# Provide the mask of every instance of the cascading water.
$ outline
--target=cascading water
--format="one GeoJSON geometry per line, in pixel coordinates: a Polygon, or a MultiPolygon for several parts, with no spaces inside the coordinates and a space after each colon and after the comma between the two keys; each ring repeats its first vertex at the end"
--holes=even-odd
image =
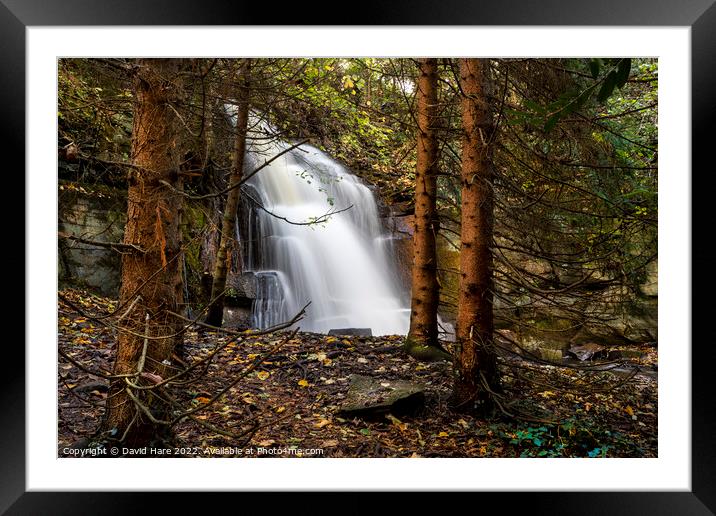
{"type": "MultiPolygon", "coordinates": [[[[243,195],[248,198],[249,224],[244,258],[246,270],[256,272],[258,283],[253,313],[255,326],[263,328],[289,320],[310,300],[306,316],[298,325],[305,331],[325,332],[335,328],[371,328],[374,335],[406,334],[409,326],[409,310],[405,293],[398,279],[391,241],[381,224],[375,198],[367,186],[342,165],[315,147],[302,145],[285,153],[248,180],[243,195]],[[324,218],[327,213],[346,210],[324,218]],[[323,222],[307,224],[318,219],[323,222]]],[[[244,168],[249,172],[291,146],[284,141],[264,138],[262,143],[250,143],[244,168]]]]}

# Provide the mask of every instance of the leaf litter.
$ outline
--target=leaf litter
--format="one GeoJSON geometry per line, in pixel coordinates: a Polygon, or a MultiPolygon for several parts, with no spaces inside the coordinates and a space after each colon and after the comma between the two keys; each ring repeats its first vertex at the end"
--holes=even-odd
{"type": "MultiPolygon", "coordinates": [[[[284,455],[254,455],[248,456],[333,457],[657,457],[657,375],[640,373],[624,383],[622,370],[589,371],[565,369],[554,365],[529,363],[518,358],[500,358],[504,394],[513,413],[531,414],[536,421],[510,418],[498,413],[489,420],[452,412],[448,403],[452,385],[451,364],[445,362],[421,363],[404,354],[400,348],[401,336],[338,338],[301,331],[220,399],[201,413],[200,419],[223,428],[238,428],[250,420],[260,422],[248,446],[292,449],[298,452],[284,455]],[[418,382],[426,387],[425,406],[413,414],[388,414],[373,420],[339,418],[338,413],[349,387],[351,374],[370,376],[386,382],[401,380],[418,382]],[[302,454],[300,450],[321,450],[320,454],[302,454]]],[[[188,388],[174,387],[174,395],[186,407],[205,403],[251,362],[276,345],[277,339],[288,333],[238,338],[220,333],[201,329],[187,331],[184,340],[184,361],[188,363],[207,355],[218,345],[229,343],[215,358],[200,382],[188,388]]],[[[88,374],[60,357],[58,368],[58,431],[60,448],[92,433],[102,418],[107,390],[105,379],[88,374]]],[[[58,343],[65,353],[91,370],[111,371],[115,342],[113,331],[73,312],[61,302],[58,321],[58,343]]],[[[177,445],[194,451],[188,456],[206,456],[201,450],[234,446],[230,438],[186,420],[175,427],[177,445]]],[[[63,290],[63,295],[92,314],[106,314],[115,309],[116,302],[79,290],[63,290]]],[[[655,372],[657,352],[652,345],[627,363],[655,372]]]]}

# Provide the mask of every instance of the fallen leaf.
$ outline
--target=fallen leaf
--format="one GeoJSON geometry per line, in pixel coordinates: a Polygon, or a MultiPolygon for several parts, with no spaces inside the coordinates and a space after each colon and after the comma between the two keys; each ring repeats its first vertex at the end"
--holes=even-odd
{"type": "Polygon", "coordinates": [[[401,421],[396,417],[390,414],[389,414],[387,415],[386,416],[386,420],[387,419],[402,432],[404,432],[407,428],[407,424],[401,421]]]}
{"type": "Polygon", "coordinates": [[[302,379],[297,382],[299,386],[303,387],[307,387],[309,386],[309,382],[305,379],[302,379]]]}
{"type": "Polygon", "coordinates": [[[210,400],[210,398],[201,396],[203,397],[197,397],[196,400],[201,403],[208,403],[210,400]]]}
{"type": "Polygon", "coordinates": [[[285,411],[287,407],[281,406],[276,409],[276,413],[281,413],[285,411]]]}
{"type": "Polygon", "coordinates": [[[328,447],[334,447],[338,446],[339,442],[338,440],[333,439],[324,441],[321,443],[321,447],[327,448],[328,447]]]}
{"type": "Polygon", "coordinates": [[[270,374],[269,372],[265,371],[261,371],[256,373],[257,378],[261,380],[265,380],[269,378],[270,374]]]}
{"type": "Polygon", "coordinates": [[[330,421],[327,419],[320,419],[316,424],[315,422],[314,427],[318,428],[322,428],[330,424],[330,421]]]}
{"type": "Polygon", "coordinates": [[[448,433],[443,431],[438,434],[438,437],[445,438],[449,436],[449,434],[448,433]]]}

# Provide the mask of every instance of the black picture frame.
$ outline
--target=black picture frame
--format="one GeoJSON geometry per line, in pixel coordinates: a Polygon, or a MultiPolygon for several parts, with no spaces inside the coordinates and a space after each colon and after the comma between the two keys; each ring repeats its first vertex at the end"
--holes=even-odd
{"type": "MultiPolygon", "coordinates": [[[[716,109],[716,0],[504,0],[489,2],[458,0],[399,0],[379,2],[368,0],[347,6],[322,1],[290,8],[268,9],[259,2],[216,0],[156,0],[152,2],[137,0],[63,0],[0,0],[0,91],[3,119],[0,125],[3,146],[18,162],[12,170],[15,178],[23,177],[15,188],[31,195],[24,187],[25,109],[25,30],[27,26],[128,25],[341,25],[349,21],[352,25],[474,25],[691,26],[692,119],[692,277],[697,279],[701,300],[692,288],[692,492],[532,493],[480,493],[480,505],[493,497],[500,507],[558,514],[716,514],[716,429],[715,390],[711,372],[714,362],[714,344],[708,337],[712,309],[705,294],[713,285],[713,276],[709,276],[712,190],[714,170],[712,158],[716,109]]],[[[29,444],[25,439],[25,352],[16,340],[4,342],[0,396],[1,418],[0,431],[0,511],[9,514],[115,514],[147,508],[149,493],[25,492],[25,452],[29,444]]],[[[24,233],[12,239],[15,250],[7,267],[14,271],[25,270],[24,233]]],[[[332,509],[354,513],[374,509],[366,499],[353,495],[354,502],[341,501],[332,509]]],[[[177,503],[189,510],[186,493],[164,493],[159,502],[165,512],[177,503]]],[[[217,508],[226,501],[212,495],[211,505],[217,508]]],[[[27,307],[25,325],[33,324],[31,307],[27,307]]],[[[412,496],[412,501],[422,503],[423,496],[412,496]]],[[[330,508],[335,502],[324,500],[320,503],[330,508]]],[[[685,181],[689,180],[688,170],[683,172],[685,181]]]]}

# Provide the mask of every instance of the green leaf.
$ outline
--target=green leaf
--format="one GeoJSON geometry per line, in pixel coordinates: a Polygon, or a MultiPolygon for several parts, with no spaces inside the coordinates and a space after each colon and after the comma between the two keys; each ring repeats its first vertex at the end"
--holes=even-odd
{"type": "Polygon", "coordinates": [[[600,67],[600,63],[598,59],[591,59],[589,63],[589,68],[593,79],[597,79],[597,78],[599,74],[600,67]]]}
{"type": "Polygon", "coordinates": [[[546,132],[550,132],[554,127],[561,117],[562,117],[563,113],[564,112],[560,111],[548,119],[544,126],[544,131],[546,132]]]}
{"type": "Polygon", "coordinates": [[[615,71],[611,71],[606,77],[602,86],[597,96],[597,100],[600,102],[604,102],[612,93],[616,84],[617,78],[617,74],[615,71]]]}
{"type": "Polygon", "coordinates": [[[616,86],[620,89],[625,85],[629,77],[631,66],[631,58],[623,58],[619,63],[616,74],[616,86]]]}

